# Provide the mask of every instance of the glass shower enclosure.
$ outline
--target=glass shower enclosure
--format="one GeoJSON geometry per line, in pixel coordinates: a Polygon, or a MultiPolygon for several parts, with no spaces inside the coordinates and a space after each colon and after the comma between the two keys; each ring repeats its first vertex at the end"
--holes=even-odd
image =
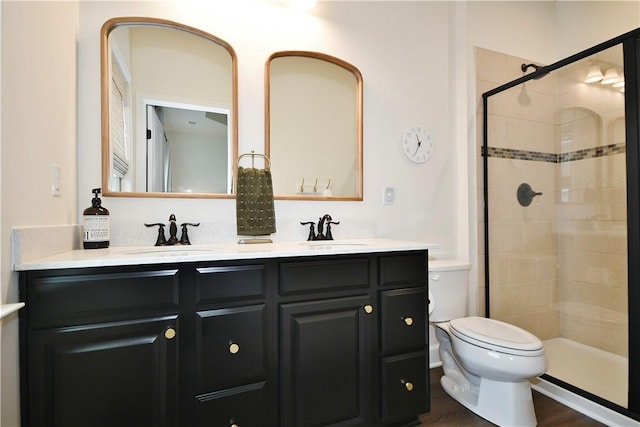
{"type": "Polygon", "coordinates": [[[535,334],[543,341],[550,367],[543,379],[640,421],[640,340],[629,339],[640,334],[640,318],[636,313],[640,307],[640,190],[638,65],[640,54],[640,30],[636,30],[548,66],[521,65],[523,77],[483,93],[483,163],[485,306],[486,316],[514,324],[535,334]]]}

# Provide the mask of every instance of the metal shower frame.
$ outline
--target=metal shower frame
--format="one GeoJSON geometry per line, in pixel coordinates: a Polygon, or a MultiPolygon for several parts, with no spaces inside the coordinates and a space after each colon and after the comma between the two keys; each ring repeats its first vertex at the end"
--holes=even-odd
{"type": "Polygon", "coordinates": [[[482,94],[483,102],[483,141],[481,153],[483,168],[483,205],[484,224],[485,316],[490,317],[489,223],[488,168],[488,98],[533,79],[540,79],[545,75],[574,62],[594,55],[601,51],[621,44],[623,49],[625,84],[626,171],[627,177],[627,224],[628,290],[628,335],[629,357],[628,390],[628,409],[546,374],[541,376],[546,380],[608,408],[634,419],[640,420],[640,339],[640,310],[632,310],[631,307],[640,308],[640,244],[640,76],[640,27],[547,66],[522,65],[523,73],[529,68],[535,68],[533,72],[482,94]]]}

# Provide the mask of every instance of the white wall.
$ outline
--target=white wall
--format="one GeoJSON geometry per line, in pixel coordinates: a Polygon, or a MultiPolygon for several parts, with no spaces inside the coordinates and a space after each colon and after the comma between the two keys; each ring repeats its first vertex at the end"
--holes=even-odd
{"type": "MultiPolygon", "coordinates": [[[[11,272],[9,243],[12,227],[37,225],[72,224],[77,222],[76,174],[76,51],[75,46],[78,18],[78,10],[76,2],[0,2],[2,8],[1,87],[1,171],[0,190],[2,210],[0,216],[2,242],[0,246],[2,303],[17,302],[17,274],[11,272]],[[62,197],[51,197],[51,164],[61,166],[62,197]]],[[[2,322],[1,367],[1,413],[0,426],[9,427],[19,426],[18,345],[17,315],[13,315],[2,322]]]]}
{"type": "MultiPolygon", "coordinates": [[[[175,8],[172,3],[114,2],[83,2],[80,6],[79,71],[79,159],[79,212],[88,202],[91,189],[100,182],[99,69],[99,28],[105,20],[113,16],[142,15],[172,19],[207,31],[229,42],[237,52],[239,77],[239,152],[263,152],[264,136],[264,65],[268,57],[275,51],[297,49],[319,51],[344,59],[359,68],[364,78],[364,202],[320,202],[276,201],[276,215],[279,229],[329,213],[340,223],[333,235],[340,239],[341,229],[348,230],[363,221],[374,222],[378,236],[438,242],[442,251],[453,251],[454,221],[451,215],[452,171],[450,167],[450,153],[448,83],[448,3],[441,2],[320,2],[312,14],[296,12],[276,6],[234,0],[217,2],[215,11],[194,8],[187,3],[175,8]],[[425,125],[433,132],[436,143],[433,156],[426,165],[413,165],[405,158],[400,147],[402,131],[408,126],[425,125]],[[390,206],[382,206],[382,190],[385,185],[396,188],[396,203],[390,206]]],[[[171,212],[186,220],[235,224],[235,202],[231,200],[157,200],[122,198],[104,198],[103,203],[111,212],[112,227],[132,224],[142,228],[145,221],[165,220],[171,212]]],[[[306,230],[299,226],[299,238],[306,238],[306,230]]]]}
{"type": "Polygon", "coordinates": [[[556,23],[558,42],[558,59],[572,55],[604,41],[611,39],[626,32],[636,29],[640,24],[640,2],[636,0],[630,1],[581,1],[577,2],[567,1],[560,1],[556,3],[556,23]]]}
{"type": "MultiPolygon", "coordinates": [[[[472,1],[466,3],[468,10],[468,39],[471,47],[477,46],[519,57],[532,58],[543,63],[552,63],[559,59],[557,51],[558,38],[555,23],[555,1],[488,1],[472,1]]],[[[576,2],[582,4],[586,2],[576,2]]]]}

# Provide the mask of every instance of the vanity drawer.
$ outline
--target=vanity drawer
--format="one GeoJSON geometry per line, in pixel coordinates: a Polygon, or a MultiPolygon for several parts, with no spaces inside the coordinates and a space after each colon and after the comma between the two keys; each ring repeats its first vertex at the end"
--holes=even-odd
{"type": "Polygon", "coordinates": [[[381,337],[382,353],[386,355],[421,349],[426,347],[428,340],[426,326],[426,319],[427,303],[424,287],[397,289],[381,292],[380,298],[381,308],[381,337]]]}
{"type": "Polygon", "coordinates": [[[286,295],[322,291],[329,291],[342,289],[365,288],[369,287],[369,257],[351,257],[349,258],[336,258],[321,260],[286,262],[280,263],[280,295],[286,295]]]}
{"type": "Polygon", "coordinates": [[[256,305],[196,312],[196,365],[195,370],[197,381],[196,393],[201,394],[260,381],[265,378],[266,366],[266,305],[256,305]]]}
{"type": "Polygon", "coordinates": [[[426,286],[428,273],[427,259],[428,259],[427,251],[418,251],[396,255],[384,256],[380,257],[379,270],[379,284],[386,287],[391,286],[399,287],[414,286],[426,286]]]}
{"type": "Polygon", "coordinates": [[[427,379],[429,375],[425,351],[396,356],[382,359],[382,415],[384,420],[399,419],[428,411],[428,386],[427,379]]]}
{"type": "Polygon", "coordinates": [[[196,426],[201,427],[219,426],[223,427],[235,425],[239,427],[269,427],[273,425],[269,419],[267,406],[269,397],[267,391],[265,381],[247,386],[201,396],[197,396],[196,415],[197,419],[196,426]]]}
{"type": "Polygon", "coordinates": [[[21,288],[21,300],[28,301],[27,308],[29,328],[33,329],[43,327],[67,326],[92,322],[101,322],[142,317],[149,313],[158,314],[178,311],[178,269],[169,269],[140,271],[136,270],[127,271],[120,268],[116,270],[103,270],[93,273],[90,269],[82,270],[29,273],[21,288]]]}
{"type": "Polygon", "coordinates": [[[226,266],[212,267],[201,267],[196,269],[196,304],[199,306],[218,301],[230,300],[248,298],[264,298],[266,290],[266,267],[263,263],[253,265],[226,266]]]}

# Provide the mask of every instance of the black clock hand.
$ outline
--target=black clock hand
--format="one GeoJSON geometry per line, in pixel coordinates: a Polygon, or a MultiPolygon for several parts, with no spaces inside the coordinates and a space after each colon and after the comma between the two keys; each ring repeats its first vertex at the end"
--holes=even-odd
{"type": "Polygon", "coordinates": [[[421,142],[416,133],[416,138],[418,142],[418,145],[415,152],[414,151],[414,156],[416,155],[421,146],[421,142]]]}

